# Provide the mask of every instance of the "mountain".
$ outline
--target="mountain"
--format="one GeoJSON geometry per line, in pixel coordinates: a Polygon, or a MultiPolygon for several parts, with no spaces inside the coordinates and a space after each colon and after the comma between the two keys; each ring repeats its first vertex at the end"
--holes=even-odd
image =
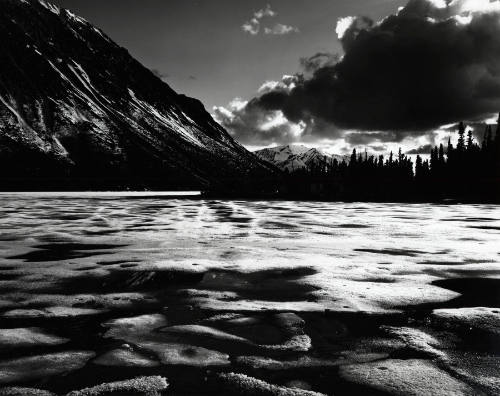
{"type": "Polygon", "coordinates": [[[256,151],[255,154],[262,160],[274,165],[282,170],[291,172],[303,169],[308,169],[312,167],[328,164],[336,159],[340,162],[344,161],[349,162],[350,156],[331,155],[314,148],[309,148],[302,145],[285,145],[272,148],[268,148],[256,151]]]}
{"type": "Polygon", "coordinates": [[[42,0],[0,0],[0,180],[7,185],[13,180],[24,180],[31,189],[44,182],[74,184],[79,182],[93,186],[97,180],[103,187],[114,186],[202,187],[228,179],[234,180],[271,174],[272,169],[236,142],[207,112],[200,101],[177,93],[153,73],[138,62],[123,48],[116,44],[103,32],[82,18],[42,0]]]}

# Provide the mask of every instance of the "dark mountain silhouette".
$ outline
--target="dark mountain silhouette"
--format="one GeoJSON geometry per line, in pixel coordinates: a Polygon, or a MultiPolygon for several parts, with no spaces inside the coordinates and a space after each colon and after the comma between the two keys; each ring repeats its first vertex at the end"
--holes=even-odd
{"type": "Polygon", "coordinates": [[[200,101],[177,93],[96,27],[67,10],[61,9],[41,0],[0,0],[0,178],[3,188],[73,187],[188,187],[201,187],[229,180],[267,176],[272,172],[270,168],[236,142],[206,111],[200,101]]]}

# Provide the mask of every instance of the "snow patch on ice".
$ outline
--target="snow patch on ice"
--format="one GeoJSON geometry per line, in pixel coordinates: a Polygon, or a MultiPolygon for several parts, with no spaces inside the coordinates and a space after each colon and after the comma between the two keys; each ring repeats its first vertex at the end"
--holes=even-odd
{"type": "Polygon", "coordinates": [[[18,309],[12,310],[5,312],[2,316],[9,318],[17,318],[21,319],[36,318],[64,318],[86,316],[97,315],[102,313],[105,311],[101,310],[80,308],[57,306],[59,307],[52,307],[37,309],[18,309]]]}
{"type": "Polygon", "coordinates": [[[18,387],[8,387],[0,389],[0,396],[58,396],[51,392],[39,389],[32,388],[18,387]]]}
{"type": "Polygon", "coordinates": [[[82,390],[69,392],[66,396],[101,396],[115,394],[122,394],[142,396],[152,396],[159,395],[168,388],[169,384],[166,378],[159,376],[151,376],[149,377],[140,377],[133,379],[102,384],[94,387],[82,389],[82,390]]]}
{"type": "Polygon", "coordinates": [[[77,370],[85,366],[88,360],[95,356],[94,352],[84,351],[70,351],[66,352],[62,352],[42,355],[32,356],[0,361],[0,384],[19,382],[24,382],[37,379],[45,378],[77,370]]]}
{"type": "Polygon", "coordinates": [[[38,328],[14,328],[12,329],[0,329],[0,348],[26,347],[33,346],[46,346],[63,344],[69,341],[68,339],[52,335],[49,334],[42,329],[38,328]]]}
{"type": "Polygon", "coordinates": [[[283,387],[271,384],[266,382],[243,374],[233,373],[222,373],[216,375],[216,380],[221,383],[224,388],[232,394],[236,396],[242,395],[277,396],[324,396],[326,395],[316,392],[294,388],[283,387]]]}
{"type": "Polygon", "coordinates": [[[413,396],[430,395],[465,395],[470,396],[478,394],[466,384],[456,379],[430,362],[425,360],[401,360],[391,359],[372,363],[344,366],[340,370],[340,376],[347,381],[372,388],[388,394],[413,396]]]}
{"type": "Polygon", "coordinates": [[[188,344],[165,342],[146,341],[137,343],[137,346],[144,350],[157,355],[157,356],[164,365],[181,365],[197,367],[219,366],[227,366],[230,364],[229,355],[218,351],[188,344]]]}
{"type": "Polygon", "coordinates": [[[166,318],[160,314],[154,314],[150,315],[143,315],[134,317],[117,319],[109,321],[102,325],[110,329],[104,335],[105,338],[116,338],[118,339],[126,337],[131,334],[135,336],[138,336],[149,333],[159,328],[166,326],[167,324],[166,318]]]}
{"type": "Polygon", "coordinates": [[[433,317],[440,321],[451,325],[462,326],[471,329],[476,329],[488,332],[500,336],[500,309],[496,308],[476,307],[471,308],[443,309],[433,310],[433,317]]]}
{"type": "Polygon", "coordinates": [[[135,351],[128,345],[120,348],[109,351],[95,359],[93,363],[98,365],[105,366],[128,367],[155,367],[159,366],[159,362],[149,358],[135,351]]]}
{"type": "Polygon", "coordinates": [[[442,342],[431,335],[421,330],[407,327],[395,327],[385,326],[381,329],[388,334],[396,337],[406,344],[407,347],[414,350],[428,354],[430,357],[447,360],[447,354],[437,348],[442,346],[442,342]]]}

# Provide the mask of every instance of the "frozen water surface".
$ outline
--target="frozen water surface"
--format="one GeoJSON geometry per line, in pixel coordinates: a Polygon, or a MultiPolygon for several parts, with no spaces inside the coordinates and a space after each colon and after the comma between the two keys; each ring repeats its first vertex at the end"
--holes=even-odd
{"type": "Polygon", "coordinates": [[[397,394],[418,389],[449,393],[498,394],[500,390],[500,207],[492,205],[456,205],[205,200],[190,193],[6,193],[0,195],[0,386],[35,388],[61,394],[113,382],[158,375],[168,378],[169,387],[165,394],[227,394],[228,378],[238,382],[238,394],[290,394],[397,394]],[[430,377],[443,384],[419,384],[419,378],[430,377]],[[27,371],[36,363],[37,376],[27,371]]]}

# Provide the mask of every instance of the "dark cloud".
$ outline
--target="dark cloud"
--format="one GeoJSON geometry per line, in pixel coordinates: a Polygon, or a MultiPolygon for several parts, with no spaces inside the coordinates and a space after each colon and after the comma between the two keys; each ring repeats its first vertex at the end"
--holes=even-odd
{"type": "Polygon", "coordinates": [[[314,55],[309,57],[304,57],[300,59],[300,64],[303,71],[305,75],[312,74],[322,67],[331,66],[335,65],[340,60],[340,56],[338,54],[334,54],[325,52],[319,52],[314,55]]]}
{"type": "Polygon", "coordinates": [[[387,152],[387,146],[383,145],[371,145],[367,148],[371,151],[379,153],[383,153],[387,152]]]}
{"type": "Polygon", "coordinates": [[[421,154],[419,155],[426,154],[430,154],[433,149],[435,146],[431,144],[426,144],[414,149],[407,151],[406,155],[407,154],[411,155],[412,154],[421,154]]]}
{"type": "Polygon", "coordinates": [[[349,52],[351,48],[355,43],[360,33],[368,31],[372,29],[375,24],[373,20],[367,17],[361,16],[360,17],[352,18],[349,26],[346,30],[342,32],[337,29],[337,34],[339,34],[339,38],[341,41],[343,48],[345,52],[349,52]]]}
{"type": "Polygon", "coordinates": [[[313,119],[333,125],[332,130],[389,131],[377,134],[351,134],[347,136],[351,143],[375,141],[399,141],[409,136],[420,136],[431,129],[460,120],[477,119],[498,111],[500,102],[500,7],[485,9],[467,9],[463,0],[454,0],[449,7],[439,7],[429,0],[410,0],[405,8],[377,23],[367,18],[350,18],[348,27],[342,30],[340,39],[344,50],[344,56],[336,62],[334,55],[320,54],[300,61],[306,72],[291,90],[273,89],[251,101],[252,111],[280,111],[293,123],[304,122],[310,126],[313,119]]]}
{"type": "Polygon", "coordinates": [[[363,145],[367,145],[373,142],[400,142],[407,135],[399,134],[393,131],[383,131],[381,132],[352,132],[346,133],[344,137],[347,143],[356,146],[363,145]]]}
{"type": "MultiPolygon", "coordinates": [[[[469,24],[464,24],[452,18],[434,22],[426,16],[405,12],[404,8],[399,14],[386,18],[382,23],[371,28],[360,29],[355,22],[354,29],[348,29],[342,39],[346,55],[336,65],[319,68],[312,77],[286,95],[280,94],[271,98],[269,93],[259,99],[263,108],[281,109],[290,120],[298,120],[311,116],[322,118],[344,128],[366,130],[422,131],[454,121],[488,114],[500,108],[500,23],[498,14],[475,14],[469,24]]],[[[428,3],[424,0],[412,0],[409,4],[428,3]]]]}

